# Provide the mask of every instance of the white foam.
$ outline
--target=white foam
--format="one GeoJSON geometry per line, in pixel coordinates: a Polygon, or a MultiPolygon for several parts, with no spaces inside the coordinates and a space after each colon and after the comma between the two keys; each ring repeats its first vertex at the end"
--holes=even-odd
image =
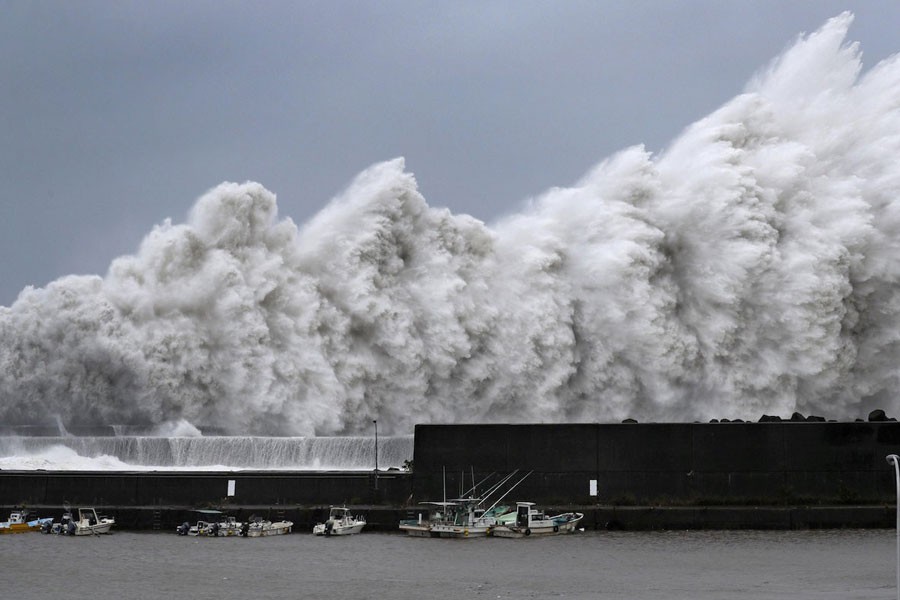
{"type": "Polygon", "coordinates": [[[303,228],[277,214],[276,196],[257,183],[220,185],[198,200],[186,224],[163,223],[147,235],[136,254],[115,259],[105,277],[65,277],[41,289],[26,288],[12,307],[0,309],[0,422],[49,421],[57,413],[66,425],[200,423],[220,431],[266,435],[369,435],[375,418],[384,432],[410,433],[417,422],[551,422],[581,420],[689,420],[716,417],[754,419],[763,414],[818,413],[834,418],[860,416],[875,406],[896,412],[900,395],[900,202],[900,62],[893,56],[862,75],[859,49],[845,41],[852,17],[845,13],[804,38],[753,79],[746,92],[690,127],[661,155],[633,147],[603,161],[574,186],[547,191],[517,215],[491,227],[467,216],[429,207],[401,158],[372,166],[303,228]]]}
{"type": "MultiPolygon", "coordinates": [[[[315,437],[309,438],[287,437],[212,436],[206,437],[112,436],[22,437],[0,437],[0,469],[21,470],[101,470],[105,471],[154,470],[341,470],[365,471],[374,469],[376,448],[374,437],[315,437]]],[[[377,448],[379,469],[402,468],[405,462],[413,457],[413,436],[381,437],[377,448]]]]}

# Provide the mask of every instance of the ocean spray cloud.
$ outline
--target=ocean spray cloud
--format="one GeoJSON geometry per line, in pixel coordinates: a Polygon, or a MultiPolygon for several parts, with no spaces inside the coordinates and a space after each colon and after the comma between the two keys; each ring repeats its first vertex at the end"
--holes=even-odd
{"type": "Polygon", "coordinates": [[[862,74],[859,48],[844,41],[853,16],[843,13],[794,45],[751,81],[745,92],[690,127],[659,156],[631,147],[603,161],[572,187],[548,190],[519,213],[489,227],[472,217],[430,207],[400,159],[373,165],[302,228],[278,214],[275,196],[258,183],[221,184],[199,199],[185,224],[163,223],[150,231],[135,254],[114,260],[105,277],[66,276],[40,289],[26,288],[11,307],[0,307],[0,422],[87,424],[192,425],[240,434],[313,436],[367,433],[376,417],[384,433],[410,434],[415,423],[616,421],[622,419],[691,421],[718,417],[756,419],[762,414],[818,413],[835,418],[860,416],[872,408],[898,409],[900,351],[900,62],[893,56],[862,74]]]}

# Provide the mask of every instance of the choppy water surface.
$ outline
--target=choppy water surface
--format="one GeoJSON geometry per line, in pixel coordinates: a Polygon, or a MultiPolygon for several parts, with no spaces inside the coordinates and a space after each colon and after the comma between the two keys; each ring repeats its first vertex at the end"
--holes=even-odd
{"type": "Polygon", "coordinates": [[[396,534],[371,533],[345,538],[320,538],[304,533],[265,539],[186,538],[166,533],[121,533],[95,538],[68,538],[30,534],[0,537],[0,567],[4,573],[4,597],[22,600],[57,598],[188,598],[199,599],[262,598],[409,599],[438,598],[711,599],[883,599],[895,597],[895,534],[891,529],[794,532],[588,532],[574,536],[519,540],[484,539],[452,540],[415,539],[396,534]]]}

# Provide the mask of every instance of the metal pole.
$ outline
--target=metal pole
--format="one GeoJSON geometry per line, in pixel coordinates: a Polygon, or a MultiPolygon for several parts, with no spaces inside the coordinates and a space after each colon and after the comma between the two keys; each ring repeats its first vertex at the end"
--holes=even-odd
{"type": "Polygon", "coordinates": [[[897,563],[897,590],[898,600],[900,600],[900,457],[895,454],[886,455],[886,461],[894,466],[896,486],[897,502],[896,514],[897,528],[896,532],[897,538],[897,553],[896,557],[897,563]]]}
{"type": "Polygon", "coordinates": [[[374,472],[375,480],[375,489],[378,490],[378,441],[377,420],[372,420],[375,428],[375,474],[374,472]]]}

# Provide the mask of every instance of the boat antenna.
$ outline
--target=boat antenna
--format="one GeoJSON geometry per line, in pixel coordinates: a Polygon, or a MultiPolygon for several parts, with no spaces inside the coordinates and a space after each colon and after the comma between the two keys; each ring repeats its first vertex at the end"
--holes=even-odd
{"type": "MultiPolygon", "coordinates": [[[[480,499],[482,503],[486,502],[491,496],[511,479],[518,471],[520,470],[516,469],[508,475],[492,486],[485,492],[484,496],[480,499]]],[[[493,475],[494,473],[490,474],[493,475]]]]}
{"type": "Polygon", "coordinates": [[[526,479],[529,475],[533,473],[533,469],[526,474],[517,482],[505,493],[493,504],[488,508],[486,512],[492,509],[510,493],[514,489],[526,479]]]}
{"type": "MultiPolygon", "coordinates": [[[[480,486],[497,473],[492,472],[487,475],[480,481],[471,488],[463,493],[461,497],[465,496],[467,494],[474,494],[476,491],[478,486],[480,486]]],[[[486,499],[490,494],[491,490],[497,487],[496,485],[489,489],[489,491],[482,500],[486,499]]],[[[473,474],[474,477],[474,471],[473,474]]]]}

